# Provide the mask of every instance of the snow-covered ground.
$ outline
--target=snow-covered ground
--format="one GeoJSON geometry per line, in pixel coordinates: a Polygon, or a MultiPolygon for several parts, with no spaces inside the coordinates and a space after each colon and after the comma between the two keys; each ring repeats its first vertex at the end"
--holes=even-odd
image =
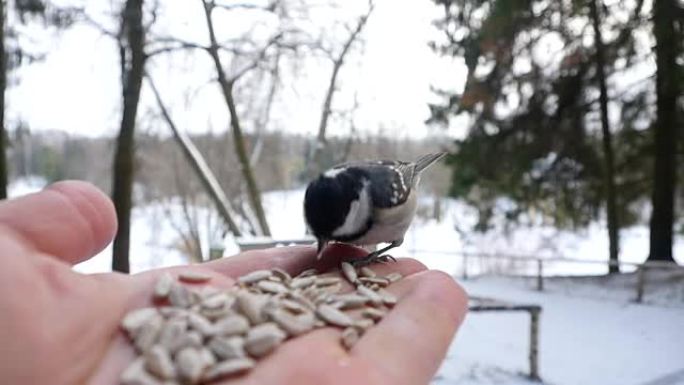
{"type": "MultiPolygon", "coordinates": [[[[657,385],[684,384],[684,272],[649,272],[644,304],[633,303],[636,274],[625,274],[615,277],[590,276],[605,273],[605,265],[591,262],[607,260],[607,235],[599,222],[578,233],[557,230],[547,226],[519,227],[504,232],[501,226],[485,234],[468,231],[474,220],[474,213],[460,202],[448,201],[443,204],[444,213],[441,221],[418,218],[410,230],[402,247],[392,253],[396,256],[413,256],[431,268],[443,270],[455,276],[472,295],[542,306],[540,342],[540,373],[544,383],[563,385],[586,384],[657,385]],[[482,275],[465,281],[460,279],[463,268],[462,252],[583,259],[588,263],[566,262],[545,265],[545,274],[553,277],[545,279],[545,292],[536,292],[533,279],[500,276],[533,271],[534,265],[497,259],[469,260],[468,272],[482,275]]],[[[470,313],[452,346],[433,385],[462,384],[532,384],[525,377],[528,367],[529,316],[525,313],[470,313]]],[[[178,247],[180,243],[178,233],[181,211],[177,206],[156,204],[133,209],[131,238],[131,265],[134,272],[187,262],[178,247]],[[169,218],[178,220],[173,226],[169,218]]],[[[303,190],[266,193],[264,199],[272,232],[280,239],[302,238],[305,234],[302,209],[303,190]]],[[[648,230],[645,225],[621,230],[621,259],[632,262],[643,262],[648,252],[648,230]]],[[[83,272],[110,271],[111,247],[74,269],[83,272]]],[[[217,241],[210,236],[213,220],[210,210],[200,209],[195,212],[205,247],[217,241]]],[[[14,183],[10,189],[11,197],[41,189],[44,182],[38,178],[14,183]]],[[[235,240],[229,237],[224,240],[225,256],[239,252],[235,240]]],[[[684,263],[684,239],[678,237],[675,246],[675,254],[680,263],[684,263]]],[[[421,203],[428,206],[433,201],[426,199],[421,203]]]]}
{"type": "MultiPolygon", "coordinates": [[[[620,298],[632,294],[626,284],[622,289],[617,285],[602,286],[600,279],[590,283],[579,279],[550,279],[544,292],[536,292],[527,280],[519,278],[485,276],[461,282],[471,295],[493,297],[517,303],[542,305],[540,326],[539,369],[543,383],[563,385],[619,384],[624,385],[658,384],[663,385],[684,384],[684,300],[673,301],[668,305],[636,304],[620,298]],[[593,289],[598,295],[592,296],[587,289],[593,289]]],[[[451,347],[447,358],[433,384],[437,385],[502,384],[532,384],[524,377],[528,371],[529,317],[526,313],[473,313],[469,314],[451,347]]],[[[677,287],[684,292],[684,276],[679,275],[677,287]]],[[[627,282],[633,277],[625,276],[627,282]]]]}

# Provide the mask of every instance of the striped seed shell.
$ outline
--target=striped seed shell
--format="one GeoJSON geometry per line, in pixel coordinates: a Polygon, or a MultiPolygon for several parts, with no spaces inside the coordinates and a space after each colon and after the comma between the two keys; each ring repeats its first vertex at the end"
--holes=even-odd
{"type": "Polygon", "coordinates": [[[248,332],[245,341],[245,350],[251,355],[257,357],[262,357],[269,353],[285,340],[287,336],[285,332],[278,327],[275,323],[267,322],[254,327],[248,332]]]}
{"type": "Polygon", "coordinates": [[[337,326],[345,327],[353,325],[353,320],[350,316],[339,310],[329,305],[325,304],[320,304],[317,309],[317,314],[321,319],[330,324],[337,326]]]}
{"type": "Polygon", "coordinates": [[[249,322],[247,318],[241,315],[237,314],[233,314],[219,320],[214,324],[215,335],[220,336],[226,336],[237,335],[246,333],[249,329],[249,322]]]}
{"type": "Polygon", "coordinates": [[[244,347],[244,338],[235,336],[233,337],[215,337],[210,340],[208,346],[216,356],[223,360],[229,359],[246,357],[246,353],[244,347]]]}
{"type": "Polygon", "coordinates": [[[176,375],[176,371],[171,354],[166,348],[161,345],[155,345],[144,355],[145,359],[145,368],[151,373],[161,379],[166,380],[174,379],[176,375]]]}
{"type": "Polygon", "coordinates": [[[355,284],[358,280],[358,276],[356,270],[350,263],[346,262],[342,262],[341,265],[341,269],[342,273],[344,276],[350,283],[355,284]]]}
{"type": "Polygon", "coordinates": [[[204,381],[213,381],[239,374],[251,369],[256,365],[255,361],[246,357],[241,358],[236,358],[223,361],[216,364],[211,367],[204,373],[203,378],[204,381]]]}
{"type": "Polygon", "coordinates": [[[157,299],[164,299],[168,297],[170,290],[172,286],[175,281],[173,277],[170,273],[166,272],[160,276],[155,285],[154,292],[154,297],[157,299]]]}
{"type": "Polygon", "coordinates": [[[273,273],[269,270],[257,270],[252,272],[251,272],[238,278],[238,283],[246,284],[250,284],[269,278],[273,273]]]}
{"type": "Polygon", "coordinates": [[[209,281],[213,277],[209,274],[198,270],[187,270],[182,272],[177,276],[180,281],[191,283],[204,283],[209,281]]]}
{"type": "Polygon", "coordinates": [[[205,366],[204,361],[201,355],[199,349],[190,347],[180,350],[176,355],[175,362],[179,377],[188,383],[193,384],[198,384],[205,366]]]}
{"type": "Polygon", "coordinates": [[[356,344],[360,337],[359,331],[353,327],[348,327],[342,331],[341,340],[344,347],[349,350],[356,344]]]}

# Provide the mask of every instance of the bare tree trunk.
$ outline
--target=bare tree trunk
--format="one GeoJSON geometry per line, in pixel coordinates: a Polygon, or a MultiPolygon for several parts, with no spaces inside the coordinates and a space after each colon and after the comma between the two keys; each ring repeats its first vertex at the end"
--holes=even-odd
{"type": "Polygon", "coordinates": [[[606,210],[608,226],[609,242],[609,260],[614,263],[609,263],[609,273],[617,273],[620,271],[618,263],[619,243],[619,225],[617,214],[616,193],[614,171],[614,156],[612,140],[612,136],[609,124],[608,111],[608,100],[605,70],[605,52],[600,25],[600,17],[598,13],[598,0],[591,0],[589,4],[595,38],[596,77],[599,84],[600,94],[599,102],[600,102],[602,138],[602,142],[604,155],[604,190],[606,193],[606,210]]]}
{"type": "Polygon", "coordinates": [[[132,189],[134,178],[134,132],[146,57],[144,52],[145,34],[142,22],[143,0],[127,0],[122,17],[120,44],[122,75],[123,112],[114,161],[113,190],[112,197],[116,210],[119,228],[113,244],[113,252],[112,267],[114,271],[129,272],[130,268],[129,259],[130,237],[130,217],[132,205],[132,189]]]}
{"type": "Polygon", "coordinates": [[[237,237],[242,235],[240,230],[233,218],[235,213],[218,181],[198,149],[187,135],[179,130],[173,121],[161,98],[151,77],[148,74],[146,77],[151,88],[163,117],[167,123],[188,161],[200,179],[205,189],[215,204],[220,214],[228,226],[229,230],[237,237]]]}
{"type": "Polygon", "coordinates": [[[236,108],[235,101],[233,97],[233,89],[234,83],[239,76],[232,79],[228,79],[223,68],[218,51],[219,47],[217,41],[211,16],[213,5],[202,0],[210,39],[210,44],[208,51],[214,62],[218,76],[218,80],[222,94],[228,107],[230,115],[230,122],[234,145],[240,166],[247,188],[249,201],[256,216],[263,235],[267,236],[271,235],[261,200],[261,193],[254,176],[253,172],[245,146],[242,130],[236,108]]]}
{"type": "Polygon", "coordinates": [[[5,49],[5,41],[6,5],[4,0],[0,2],[0,199],[7,199],[8,167],[6,155],[6,145],[7,133],[5,127],[5,97],[7,74],[7,57],[5,49]]]}
{"type": "Polygon", "coordinates": [[[650,243],[649,260],[668,261],[674,262],[672,250],[673,238],[673,224],[674,220],[678,134],[677,103],[677,98],[681,96],[682,88],[677,64],[678,48],[681,44],[675,26],[675,18],[682,12],[678,10],[677,0],[655,0],[653,6],[653,25],[656,44],[655,48],[657,69],[656,78],[657,108],[657,115],[654,130],[654,151],[655,155],[654,170],[654,181],[652,197],[652,213],[650,225],[650,243]]]}
{"type": "Polygon", "coordinates": [[[320,173],[325,168],[330,165],[324,164],[323,158],[323,154],[327,148],[327,128],[332,110],[332,102],[336,91],[339,72],[342,67],[351,47],[361,34],[374,8],[374,3],[369,0],[369,7],[367,13],[360,17],[356,26],[345,42],[342,49],[338,55],[333,58],[333,68],[326,92],[321,112],[316,142],[313,149],[312,160],[309,164],[309,168],[307,173],[310,178],[320,173]]]}

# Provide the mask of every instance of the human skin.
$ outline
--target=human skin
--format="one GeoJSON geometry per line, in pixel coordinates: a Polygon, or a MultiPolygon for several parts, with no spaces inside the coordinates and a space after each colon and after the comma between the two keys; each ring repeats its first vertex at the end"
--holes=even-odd
{"type": "MultiPolygon", "coordinates": [[[[291,247],[248,252],[208,263],[153,270],[133,275],[110,273],[85,275],[72,271],[72,266],[93,256],[110,242],[116,232],[116,218],[112,203],[102,192],[85,182],[59,182],[40,192],[0,203],[0,361],[0,382],[4,384],[117,384],[121,371],[133,360],[135,353],[118,326],[126,311],[149,305],[155,279],[164,272],[185,269],[199,270],[212,275],[211,284],[229,287],[236,277],[254,270],[279,267],[294,275],[311,267],[335,271],[341,259],[362,256],[363,250],[343,245],[330,245],[320,262],[316,260],[314,247],[291,247]]],[[[241,384],[427,384],[438,369],[454,336],[466,313],[467,296],[451,277],[438,271],[430,271],[417,261],[402,258],[398,262],[372,266],[379,274],[400,271],[405,277],[388,288],[399,297],[399,302],[379,324],[369,330],[349,352],[340,346],[340,329],[322,328],[286,342],[265,358],[248,374],[218,383],[241,384]]]]}

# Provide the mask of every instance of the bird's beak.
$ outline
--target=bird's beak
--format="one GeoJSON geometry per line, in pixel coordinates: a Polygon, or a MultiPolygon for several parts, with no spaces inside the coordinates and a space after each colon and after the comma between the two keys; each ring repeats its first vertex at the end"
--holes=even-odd
{"type": "Polygon", "coordinates": [[[317,246],[317,251],[316,260],[320,260],[326,245],[327,245],[328,241],[324,239],[318,239],[317,246]]]}

